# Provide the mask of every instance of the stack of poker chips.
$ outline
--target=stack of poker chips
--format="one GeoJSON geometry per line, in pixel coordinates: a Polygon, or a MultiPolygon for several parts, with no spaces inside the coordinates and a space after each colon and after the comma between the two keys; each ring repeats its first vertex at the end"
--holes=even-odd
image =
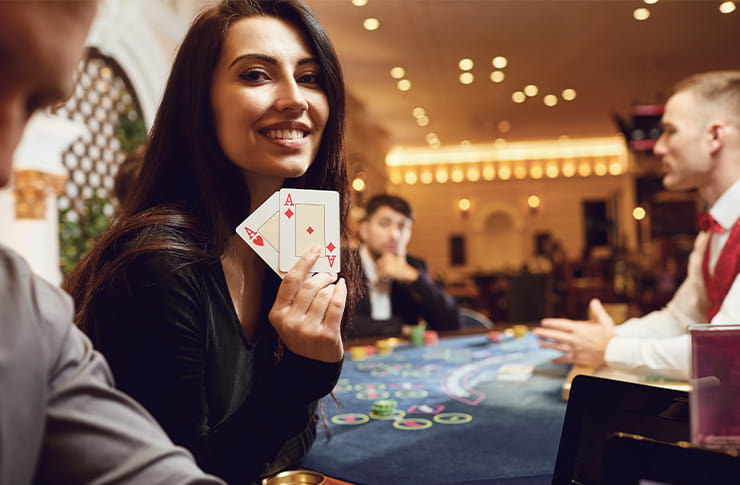
{"type": "Polygon", "coordinates": [[[396,409],[397,402],[393,400],[378,400],[374,402],[371,414],[377,417],[387,417],[392,416],[396,409]]]}
{"type": "Polygon", "coordinates": [[[384,355],[391,354],[394,346],[392,341],[389,339],[382,339],[377,341],[376,340],[376,344],[377,353],[384,355]]]}
{"type": "Polygon", "coordinates": [[[431,330],[425,330],[423,339],[425,345],[431,345],[436,344],[439,340],[439,336],[437,331],[431,330]]]}

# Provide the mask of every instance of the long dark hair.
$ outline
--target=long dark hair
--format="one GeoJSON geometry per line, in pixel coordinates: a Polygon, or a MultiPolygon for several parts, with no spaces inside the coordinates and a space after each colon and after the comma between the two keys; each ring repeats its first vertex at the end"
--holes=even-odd
{"type": "MultiPolygon", "coordinates": [[[[122,265],[142,253],[156,251],[177,253],[196,260],[218,258],[224,251],[228,240],[250,206],[250,194],[238,167],[225,156],[217,140],[210,95],[212,78],[227,32],[233,23],[245,17],[268,16],[279,18],[299,27],[308,40],[322,67],[323,75],[322,85],[329,103],[329,116],[316,158],[304,175],[283,182],[286,187],[337,190],[340,195],[340,213],[343,247],[349,248],[349,212],[351,198],[344,154],[345,93],[342,73],[337,56],[327,35],[312,11],[298,0],[226,0],[201,13],[192,24],[179,49],[150,134],[142,168],[129,199],[108,231],[66,279],[63,286],[74,298],[77,308],[75,320],[82,328],[86,327],[91,302],[96,293],[122,265]]],[[[347,280],[349,293],[344,323],[352,312],[358,289],[359,271],[355,256],[344,251],[342,276],[347,280]]]]}

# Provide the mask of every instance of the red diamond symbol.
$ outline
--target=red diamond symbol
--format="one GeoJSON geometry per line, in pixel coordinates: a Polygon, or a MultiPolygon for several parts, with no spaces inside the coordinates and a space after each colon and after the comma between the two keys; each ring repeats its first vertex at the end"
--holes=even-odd
{"type": "Polygon", "coordinates": [[[336,246],[332,243],[330,242],[327,248],[330,252],[333,252],[335,250],[336,246]]]}
{"type": "Polygon", "coordinates": [[[313,228],[309,226],[306,230],[307,231],[309,235],[313,233],[314,231],[314,229],[313,228]]]}
{"type": "Polygon", "coordinates": [[[284,214],[290,219],[294,213],[290,208],[286,210],[284,214]]]}

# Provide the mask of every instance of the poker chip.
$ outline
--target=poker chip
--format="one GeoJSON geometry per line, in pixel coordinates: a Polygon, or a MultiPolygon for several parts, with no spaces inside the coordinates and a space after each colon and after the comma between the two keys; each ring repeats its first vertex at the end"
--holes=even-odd
{"type": "Polygon", "coordinates": [[[437,331],[431,330],[426,330],[424,333],[424,343],[425,345],[429,345],[436,344],[439,340],[439,336],[437,331]]]}
{"type": "Polygon", "coordinates": [[[380,417],[384,417],[389,416],[394,413],[397,403],[395,400],[378,400],[374,402],[372,409],[372,413],[380,417]]]}
{"type": "Polygon", "coordinates": [[[367,356],[367,351],[366,347],[362,346],[357,346],[359,347],[351,347],[349,350],[350,356],[352,360],[362,360],[366,358],[367,356]]]}
{"type": "Polygon", "coordinates": [[[382,339],[377,341],[375,346],[378,354],[391,354],[393,350],[393,346],[392,342],[388,339],[382,339]]]}

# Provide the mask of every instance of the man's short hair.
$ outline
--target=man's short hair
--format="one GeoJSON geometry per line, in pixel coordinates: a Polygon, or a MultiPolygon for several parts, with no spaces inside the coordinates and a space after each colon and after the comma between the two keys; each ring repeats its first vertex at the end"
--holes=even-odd
{"type": "Polygon", "coordinates": [[[696,94],[704,101],[719,105],[737,121],[740,121],[740,70],[720,70],[694,74],[680,81],[674,86],[673,94],[686,91],[696,94]]]}
{"type": "Polygon", "coordinates": [[[412,220],[414,219],[414,214],[408,202],[404,198],[389,194],[380,194],[374,196],[367,202],[365,220],[369,219],[374,213],[382,207],[388,207],[395,211],[400,213],[412,220]]]}

